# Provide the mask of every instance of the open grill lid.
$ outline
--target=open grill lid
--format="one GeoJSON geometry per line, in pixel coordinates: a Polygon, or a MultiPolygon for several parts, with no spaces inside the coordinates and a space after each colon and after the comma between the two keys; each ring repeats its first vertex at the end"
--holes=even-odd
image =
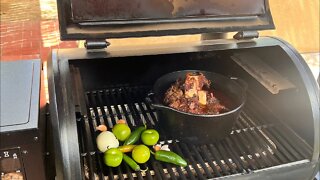
{"type": "Polygon", "coordinates": [[[120,0],[58,0],[58,10],[60,26],[61,40],[85,40],[115,38],[173,35],[194,34],[216,32],[229,32],[255,30],[273,29],[274,25],[267,0],[120,0]]]}

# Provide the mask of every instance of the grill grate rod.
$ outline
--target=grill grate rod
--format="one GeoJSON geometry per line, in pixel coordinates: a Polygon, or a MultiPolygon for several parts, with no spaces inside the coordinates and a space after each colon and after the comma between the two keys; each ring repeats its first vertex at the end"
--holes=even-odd
{"type": "MultiPolygon", "coordinates": [[[[257,142],[258,144],[258,146],[262,147],[267,150],[262,152],[262,154],[266,157],[270,158],[271,162],[269,162],[269,166],[274,165],[278,165],[280,164],[279,160],[274,157],[273,154],[275,149],[273,148],[274,149],[271,148],[275,146],[273,146],[270,142],[270,145],[268,145],[269,141],[263,141],[263,139],[259,136],[258,132],[262,132],[259,130],[257,131],[248,131],[249,133],[248,137],[249,136],[252,141],[253,142],[257,142]]],[[[247,123],[243,117],[244,116],[240,116],[239,120],[238,120],[240,127],[242,127],[249,126],[250,128],[254,128],[248,123],[247,123]]],[[[262,133],[261,135],[263,135],[262,133]]]]}
{"type": "MultiPolygon", "coordinates": [[[[101,124],[99,117],[94,117],[95,121],[94,121],[92,117],[89,117],[85,119],[88,121],[91,137],[91,143],[89,143],[95,147],[97,147],[96,143],[95,128],[96,127],[101,124]],[[95,122],[95,124],[93,123],[95,122]]],[[[92,160],[99,163],[96,163],[97,167],[96,168],[100,179],[103,178],[102,167],[102,160],[97,153],[93,152],[90,154],[95,156],[88,156],[93,158],[92,159],[92,160]]],[[[92,97],[94,96],[91,93],[91,98],[86,98],[87,109],[89,110],[89,103],[96,107],[96,103],[92,97]],[[90,100],[92,101],[89,101],[90,100]]],[[[99,113],[98,112],[95,107],[95,113],[99,113]]],[[[93,172],[89,171],[90,172],[89,174],[93,172]]],[[[90,165],[89,168],[90,170],[90,165]]]]}
{"type": "MultiPolygon", "coordinates": [[[[186,169],[186,173],[187,172],[190,179],[195,180],[195,177],[193,171],[192,173],[192,168],[189,167],[191,166],[188,166],[184,169],[186,169]]],[[[179,147],[178,143],[173,143],[173,145],[175,152],[176,152],[181,155],[182,154],[183,154],[180,147],[179,147]]],[[[181,168],[181,169],[183,168],[179,167],[177,168],[181,168]]]]}
{"type": "Polygon", "coordinates": [[[215,176],[217,177],[221,177],[222,176],[220,172],[217,168],[215,164],[213,162],[212,158],[210,158],[209,152],[207,147],[205,146],[202,147],[202,152],[204,152],[204,154],[206,162],[208,162],[208,163],[210,167],[213,171],[215,176]]]}
{"type": "MultiPolygon", "coordinates": [[[[294,161],[295,158],[290,151],[292,151],[291,150],[290,146],[289,148],[287,143],[283,144],[283,142],[278,133],[273,133],[275,132],[271,130],[272,128],[268,129],[267,128],[264,132],[275,144],[276,146],[288,160],[290,162],[294,161]]],[[[261,120],[257,115],[255,120],[260,123],[262,123],[265,121],[261,120]]],[[[250,113],[252,113],[251,110],[250,113]]],[[[250,116],[249,118],[251,119],[250,116]]]]}
{"type": "Polygon", "coordinates": [[[96,149],[95,139],[97,134],[95,127],[101,124],[105,124],[108,128],[112,128],[117,119],[125,119],[130,127],[134,129],[136,127],[146,123],[149,128],[157,128],[157,118],[156,111],[144,99],[150,88],[146,87],[121,87],[123,88],[108,89],[88,92],[84,94],[89,114],[77,119],[81,158],[83,166],[87,173],[86,177],[98,179],[205,179],[247,173],[261,169],[267,168],[298,161],[311,157],[311,150],[303,147],[304,143],[300,141],[296,142],[300,138],[296,138],[295,134],[286,129],[280,124],[272,122],[262,116],[256,111],[252,111],[250,104],[245,108],[236,124],[232,133],[225,139],[219,142],[197,146],[168,139],[164,133],[159,129],[163,143],[168,144],[173,151],[185,157],[189,165],[185,168],[180,167],[173,165],[156,161],[153,157],[146,163],[141,165],[142,169],[150,168],[145,172],[133,172],[128,166],[124,164],[116,168],[109,168],[103,164],[103,154],[96,149]]]}
{"type": "MultiPolygon", "coordinates": [[[[260,130],[254,131],[249,131],[252,138],[253,136],[254,140],[252,141],[258,142],[258,144],[266,149],[267,150],[263,152],[265,152],[267,157],[271,160],[273,165],[278,165],[282,163],[286,163],[287,162],[283,156],[282,154],[277,153],[276,147],[272,142],[270,139],[262,138],[260,137],[265,137],[265,135],[261,129],[260,130]]],[[[239,119],[239,123],[241,123],[243,127],[244,126],[249,126],[250,128],[254,128],[254,125],[251,124],[244,119],[244,115],[245,116],[248,118],[250,118],[246,115],[247,114],[243,112],[239,119]]]]}
{"type": "Polygon", "coordinates": [[[227,152],[230,156],[233,161],[234,161],[235,165],[235,167],[239,168],[238,169],[237,171],[239,172],[246,173],[245,169],[244,171],[245,166],[241,163],[243,161],[239,160],[238,159],[238,158],[235,152],[234,151],[232,146],[228,146],[226,142],[222,142],[223,147],[226,151],[227,149],[227,152]]]}
{"type": "MultiPolygon", "coordinates": [[[[278,124],[278,125],[271,129],[275,134],[279,134],[286,141],[290,144],[293,149],[303,157],[307,159],[313,152],[312,148],[300,137],[292,130],[284,125],[281,120],[274,116],[271,112],[267,114],[269,116],[267,117],[262,117],[261,114],[262,114],[261,109],[259,109],[255,110],[255,112],[250,109],[249,108],[249,112],[252,112],[251,116],[253,117],[257,117],[258,122],[260,121],[264,123],[269,123],[271,119],[275,119],[278,124]],[[296,138],[300,139],[298,140],[300,141],[295,141],[296,138]]],[[[255,101],[251,101],[249,102],[250,106],[254,105],[255,101]]],[[[249,122],[253,122],[252,118],[249,117],[249,122]]]]}
{"type": "MultiPolygon", "coordinates": [[[[263,167],[268,167],[272,166],[272,163],[267,159],[265,154],[263,154],[267,152],[263,150],[263,144],[262,146],[258,144],[256,144],[260,141],[255,141],[253,138],[251,131],[247,131],[243,132],[243,138],[247,140],[249,142],[247,143],[254,145],[251,147],[255,149],[257,153],[254,155],[262,158],[258,158],[258,159],[260,163],[263,167]]],[[[240,122],[242,121],[238,121],[237,126],[241,129],[243,128],[242,124],[240,122]]],[[[239,118],[242,119],[242,117],[239,118]]]]}

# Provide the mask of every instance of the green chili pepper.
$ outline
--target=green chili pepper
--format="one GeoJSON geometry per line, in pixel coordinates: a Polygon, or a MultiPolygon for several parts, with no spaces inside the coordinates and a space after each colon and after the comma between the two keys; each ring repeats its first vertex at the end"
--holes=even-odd
{"type": "Polygon", "coordinates": [[[152,154],[156,155],[155,156],[155,159],[161,161],[165,162],[170,163],[184,167],[187,166],[187,163],[182,157],[175,153],[170,151],[159,150],[152,154]]]}
{"type": "Polygon", "coordinates": [[[139,127],[135,130],[131,134],[124,143],[123,145],[130,145],[136,143],[139,139],[142,132],[146,129],[146,125],[139,127]]]}
{"type": "Polygon", "coordinates": [[[123,160],[135,171],[140,171],[141,170],[139,165],[131,158],[127,155],[125,154],[123,154],[123,160]]]}

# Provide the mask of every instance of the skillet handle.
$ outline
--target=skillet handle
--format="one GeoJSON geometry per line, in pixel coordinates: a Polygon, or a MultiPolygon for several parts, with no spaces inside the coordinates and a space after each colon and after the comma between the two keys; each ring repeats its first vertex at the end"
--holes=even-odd
{"type": "Polygon", "coordinates": [[[153,107],[158,108],[165,108],[165,106],[161,105],[163,104],[155,103],[156,101],[154,99],[155,94],[153,92],[149,92],[147,95],[147,98],[146,96],[145,101],[153,107]]]}
{"type": "Polygon", "coordinates": [[[246,92],[248,88],[248,84],[243,80],[237,77],[230,77],[231,80],[233,80],[238,84],[239,84],[246,92]]]}
{"type": "Polygon", "coordinates": [[[145,100],[148,104],[153,105],[153,101],[152,101],[154,94],[153,92],[149,92],[147,95],[147,97],[145,97],[145,100]]]}

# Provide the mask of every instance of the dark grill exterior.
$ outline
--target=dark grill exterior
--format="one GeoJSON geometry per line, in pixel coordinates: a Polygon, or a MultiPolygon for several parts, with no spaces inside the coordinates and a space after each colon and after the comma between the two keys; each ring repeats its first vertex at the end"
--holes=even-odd
{"type": "MultiPolygon", "coordinates": [[[[242,180],[261,179],[267,180],[282,179],[308,180],[313,178],[319,167],[319,149],[320,145],[319,134],[319,87],[306,63],[300,55],[291,45],[276,37],[259,37],[258,30],[274,29],[274,25],[269,7],[268,0],[250,1],[250,7],[242,1],[207,0],[182,1],[155,0],[141,5],[142,0],[132,1],[126,6],[119,1],[108,0],[87,2],[82,1],[76,5],[74,0],[59,0],[58,6],[61,40],[85,40],[86,49],[54,49],[48,63],[48,74],[50,105],[50,116],[54,147],[50,153],[54,153],[56,173],[56,179],[78,180],[85,179],[220,179],[242,180]],[[206,144],[193,144],[165,133],[159,124],[161,115],[146,98],[157,79],[165,74],[185,70],[193,70],[213,72],[229,78],[240,78],[248,84],[247,101],[230,134],[224,139],[217,141],[209,138],[206,144]],[[118,119],[125,119],[131,129],[144,124],[159,131],[161,143],[169,145],[172,150],[185,158],[188,164],[185,168],[156,161],[152,155],[148,162],[140,166],[148,171],[134,172],[123,162],[119,167],[113,168],[106,166],[103,161],[103,154],[96,149],[97,126],[103,124],[111,129],[118,119]],[[108,38],[121,38],[178,35],[190,34],[202,34],[201,42],[173,43],[122,47],[111,45],[107,42],[108,38]],[[156,4],[163,1],[171,8],[162,9],[156,4]],[[233,39],[226,39],[226,33],[235,32],[233,39]],[[163,9],[168,15],[163,16],[163,9]]],[[[214,132],[216,127],[210,127],[214,132]]]]}

